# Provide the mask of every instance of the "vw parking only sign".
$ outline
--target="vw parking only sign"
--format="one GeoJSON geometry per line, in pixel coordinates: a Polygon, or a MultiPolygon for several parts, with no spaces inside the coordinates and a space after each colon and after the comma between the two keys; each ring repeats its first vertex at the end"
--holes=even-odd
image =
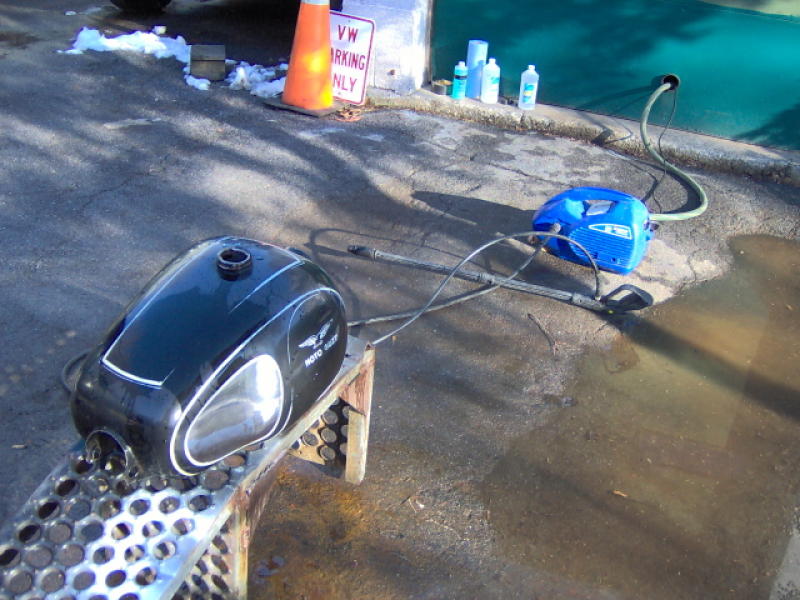
{"type": "Polygon", "coordinates": [[[331,11],[330,15],[331,31],[331,48],[333,91],[334,98],[346,102],[361,105],[365,100],[368,75],[372,53],[372,47],[375,29],[375,22],[368,19],[331,11]]]}

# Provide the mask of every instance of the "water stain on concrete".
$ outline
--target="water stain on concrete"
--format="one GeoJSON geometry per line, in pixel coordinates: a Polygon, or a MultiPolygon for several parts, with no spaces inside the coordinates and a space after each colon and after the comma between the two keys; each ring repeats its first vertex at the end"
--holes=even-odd
{"type": "Polygon", "coordinates": [[[288,511],[266,515],[255,539],[250,554],[262,558],[261,564],[250,565],[250,594],[255,598],[283,599],[306,597],[310,599],[345,597],[348,582],[332,576],[330,572],[348,568],[346,553],[341,551],[351,540],[363,534],[368,522],[364,517],[365,506],[357,488],[338,486],[326,478],[299,478],[284,469],[279,475],[275,488],[277,497],[270,502],[273,507],[276,502],[288,507],[288,511]]]}
{"type": "Polygon", "coordinates": [[[502,553],[507,559],[624,599],[766,598],[785,551],[800,488],[800,324],[800,243],[762,236],[746,236],[731,242],[736,264],[727,277],[704,284],[656,308],[615,341],[609,349],[586,355],[567,394],[576,402],[557,411],[550,423],[516,439],[482,485],[482,494],[502,553]]]}
{"type": "Polygon", "coordinates": [[[12,48],[26,48],[31,44],[41,39],[29,33],[13,31],[0,30],[0,45],[12,48]]]}
{"type": "MultiPolygon", "coordinates": [[[[430,512],[429,499],[420,493],[412,493],[405,502],[383,498],[380,504],[360,488],[311,472],[311,468],[296,462],[284,466],[250,551],[251,558],[248,597],[254,600],[319,600],[353,598],[371,598],[385,600],[403,600],[413,597],[417,590],[431,587],[433,581],[448,577],[448,565],[441,564],[441,558],[430,554],[430,548],[409,548],[406,531],[398,514],[418,516],[420,520],[430,512]]],[[[430,522],[429,529],[438,527],[430,522]]],[[[444,529],[432,533],[448,532],[444,529]]]]}

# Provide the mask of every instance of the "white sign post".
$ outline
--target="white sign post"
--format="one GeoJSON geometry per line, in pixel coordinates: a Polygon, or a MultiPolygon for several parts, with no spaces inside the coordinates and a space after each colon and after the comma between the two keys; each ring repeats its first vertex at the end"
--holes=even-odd
{"type": "Polygon", "coordinates": [[[331,31],[331,49],[333,88],[333,96],[342,101],[360,105],[364,103],[366,95],[367,80],[370,64],[375,27],[374,21],[367,19],[332,11],[330,15],[331,31]]]}

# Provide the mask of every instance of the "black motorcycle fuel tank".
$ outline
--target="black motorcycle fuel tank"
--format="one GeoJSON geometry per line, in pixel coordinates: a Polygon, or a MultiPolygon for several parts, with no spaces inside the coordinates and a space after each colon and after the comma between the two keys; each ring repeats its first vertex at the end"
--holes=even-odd
{"type": "Polygon", "coordinates": [[[123,449],[133,468],[146,473],[192,475],[250,444],[275,436],[305,413],[333,381],[343,361],[348,337],[344,303],[329,276],[313,262],[289,250],[247,239],[224,237],[201,242],[168,264],[116,320],[102,342],[85,358],[71,402],[73,418],[79,433],[90,442],[111,438],[123,449]]]}

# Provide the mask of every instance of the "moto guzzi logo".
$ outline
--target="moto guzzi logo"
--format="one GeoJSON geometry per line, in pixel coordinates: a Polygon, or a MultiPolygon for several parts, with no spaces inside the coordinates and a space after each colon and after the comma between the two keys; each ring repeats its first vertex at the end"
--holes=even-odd
{"type": "Polygon", "coordinates": [[[335,322],[331,319],[324,324],[316,334],[310,336],[305,340],[299,344],[299,348],[309,348],[314,352],[303,362],[307,368],[312,365],[320,358],[338,341],[339,333],[335,332],[331,338],[325,341],[326,336],[335,322]]]}

